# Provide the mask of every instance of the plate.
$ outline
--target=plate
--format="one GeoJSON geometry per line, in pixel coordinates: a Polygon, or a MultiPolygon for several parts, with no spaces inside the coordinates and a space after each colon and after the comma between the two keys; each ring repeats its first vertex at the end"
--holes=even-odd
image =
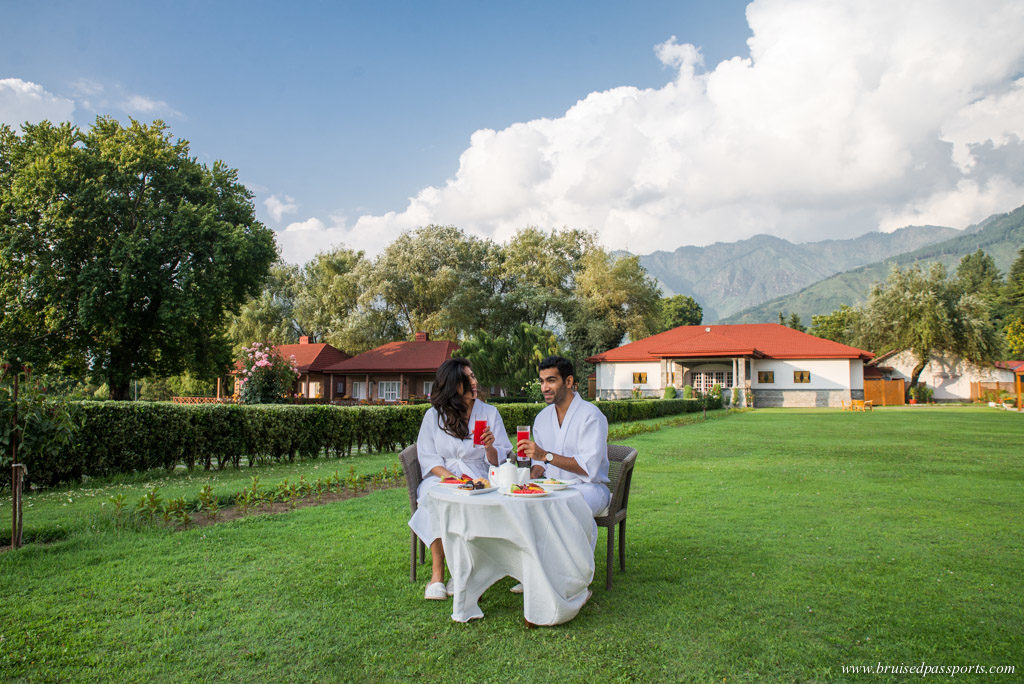
{"type": "Polygon", "coordinates": [[[460,489],[456,488],[455,491],[461,494],[470,495],[475,495],[482,494],[494,491],[498,489],[496,486],[494,486],[479,489],[469,490],[460,489]]]}
{"type": "Polygon", "coordinates": [[[464,483],[452,483],[438,482],[439,485],[443,487],[450,488],[458,488],[462,484],[464,483]]]}
{"type": "Polygon", "coordinates": [[[547,491],[543,492],[527,494],[514,494],[508,490],[503,489],[499,490],[501,494],[514,498],[521,498],[525,499],[530,498],[537,498],[547,496],[548,492],[547,491]]]}
{"type": "Polygon", "coordinates": [[[547,491],[559,491],[569,486],[568,483],[563,482],[556,484],[552,484],[546,483],[541,479],[535,479],[530,481],[543,488],[547,491]]]}

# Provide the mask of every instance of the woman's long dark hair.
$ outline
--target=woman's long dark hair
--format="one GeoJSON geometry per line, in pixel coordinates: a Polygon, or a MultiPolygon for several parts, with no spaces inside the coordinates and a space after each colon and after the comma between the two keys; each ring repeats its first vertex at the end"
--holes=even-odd
{"type": "Polygon", "coordinates": [[[456,357],[444,361],[437,371],[434,385],[431,392],[431,403],[438,413],[440,426],[443,431],[459,439],[465,439],[469,437],[468,415],[468,407],[463,397],[464,393],[471,390],[472,385],[465,372],[465,368],[470,368],[468,359],[456,357]]]}

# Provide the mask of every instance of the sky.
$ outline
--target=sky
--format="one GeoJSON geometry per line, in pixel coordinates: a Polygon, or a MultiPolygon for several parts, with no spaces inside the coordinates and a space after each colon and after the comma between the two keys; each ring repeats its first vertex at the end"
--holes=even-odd
{"type": "Polygon", "coordinates": [[[1024,2],[1013,0],[841,0],[493,2],[370,1],[338,2],[0,0],[0,123],[70,120],[87,127],[98,115],[166,122],[173,136],[187,140],[201,162],[226,161],[253,193],[258,218],[275,231],[283,259],[302,264],[318,252],[344,245],[375,256],[402,232],[427,224],[456,225],[468,233],[503,242],[525,226],[594,230],[605,247],[640,253],[740,240],[763,232],[801,243],[927,223],[961,228],[1024,203],[1024,2]]]}

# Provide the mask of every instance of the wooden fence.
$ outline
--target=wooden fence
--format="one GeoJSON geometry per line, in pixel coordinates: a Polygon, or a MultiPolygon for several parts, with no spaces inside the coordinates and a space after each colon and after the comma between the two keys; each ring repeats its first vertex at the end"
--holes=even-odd
{"type": "Polygon", "coordinates": [[[896,406],[905,404],[905,385],[903,379],[864,379],[864,399],[876,406],[896,406]]]}
{"type": "Polygon", "coordinates": [[[997,394],[1002,390],[1007,392],[1012,395],[1016,395],[1016,388],[1014,383],[1010,382],[970,382],[970,398],[972,402],[994,400],[994,395],[991,400],[982,398],[986,393],[997,394]]]}

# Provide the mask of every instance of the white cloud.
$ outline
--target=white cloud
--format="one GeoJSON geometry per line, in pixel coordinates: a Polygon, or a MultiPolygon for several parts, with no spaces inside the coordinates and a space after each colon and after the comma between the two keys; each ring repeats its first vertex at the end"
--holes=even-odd
{"type": "MultiPolygon", "coordinates": [[[[315,228],[316,236],[376,253],[401,232],[427,223],[454,224],[474,233],[504,239],[524,226],[589,228],[598,231],[607,246],[641,252],[740,239],[762,231],[798,240],[841,236],[923,222],[962,226],[1024,203],[1024,180],[1012,173],[1024,163],[1024,88],[1017,79],[1024,65],[1024,3],[995,0],[900,0],[756,0],[747,7],[751,51],[702,71],[700,50],[672,38],[654,48],[657,59],[675,71],[671,82],[656,90],[621,87],[587,95],[562,115],[474,133],[455,174],[442,185],[422,189],[403,210],[315,228]]],[[[310,256],[297,247],[298,234],[280,234],[288,252],[310,256]]],[[[301,234],[306,249],[312,248],[309,231],[301,234]]]]}
{"type": "Polygon", "coordinates": [[[282,199],[275,194],[264,200],[264,205],[268,212],[276,222],[280,222],[283,216],[297,211],[298,206],[292,197],[285,195],[282,199]]]}
{"type": "Polygon", "coordinates": [[[161,114],[171,116],[180,117],[181,113],[175,110],[163,100],[157,100],[144,96],[136,94],[128,95],[121,105],[121,109],[131,114],[139,114],[148,116],[161,114]]]}
{"type": "Polygon", "coordinates": [[[76,104],[71,100],[50,93],[40,85],[16,78],[0,79],[0,123],[5,123],[15,128],[26,122],[36,123],[45,119],[54,122],[71,120],[76,104]]]}

